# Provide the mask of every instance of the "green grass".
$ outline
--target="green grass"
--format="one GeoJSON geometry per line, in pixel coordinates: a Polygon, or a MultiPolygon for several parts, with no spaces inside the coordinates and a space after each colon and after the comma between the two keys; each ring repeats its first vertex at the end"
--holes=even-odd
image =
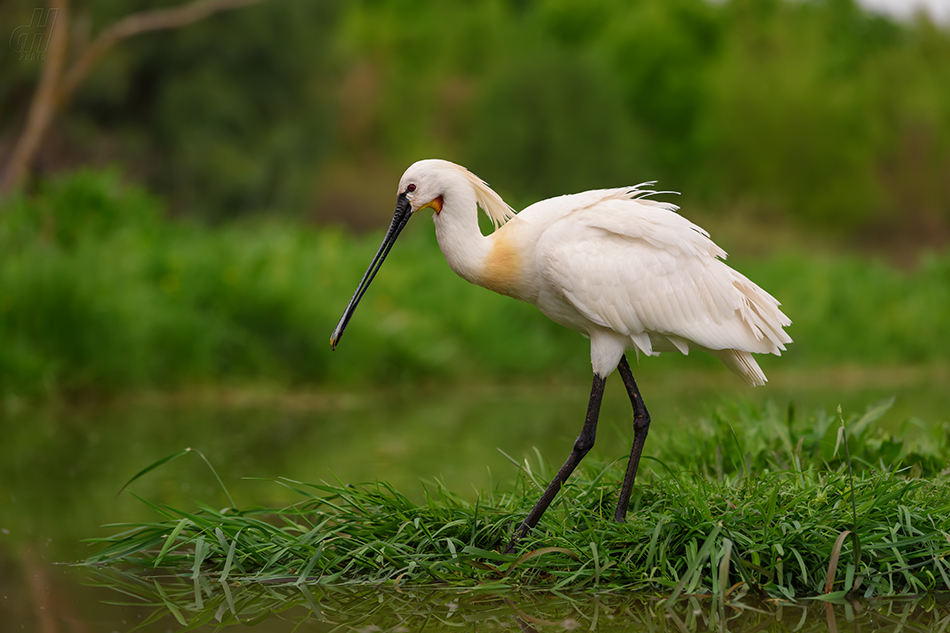
{"type": "MultiPolygon", "coordinates": [[[[378,244],[379,235],[357,238],[332,229],[260,222],[211,227],[162,219],[160,202],[135,187],[123,185],[115,173],[86,171],[44,184],[37,196],[8,199],[0,210],[0,397],[37,398],[215,384],[271,383],[286,386],[382,382],[512,380],[565,374],[576,378],[589,375],[589,348],[584,338],[547,320],[534,307],[489,292],[458,279],[446,266],[426,217],[411,223],[355,316],[336,354],[331,354],[327,339],[378,244]]],[[[785,253],[768,260],[733,264],[778,297],[794,323],[790,330],[795,342],[781,360],[763,359],[787,367],[812,367],[842,364],[876,365],[946,363],[950,350],[950,255],[928,257],[915,272],[904,273],[864,259],[785,253]]],[[[716,361],[704,354],[668,355],[643,361],[652,371],[717,366],[716,361]]]]}
{"type": "MultiPolygon", "coordinates": [[[[186,573],[196,569],[207,578],[245,583],[377,584],[524,587],[558,590],[589,588],[653,591],[671,595],[703,593],[716,594],[740,581],[757,592],[789,600],[822,594],[838,535],[853,528],[847,475],[839,473],[772,473],[744,481],[713,482],[693,477],[655,478],[637,489],[630,518],[622,525],[609,521],[619,484],[607,472],[588,472],[573,479],[539,529],[520,543],[521,556],[500,554],[511,532],[541,492],[532,485],[513,495],[487,495],[472,504],[437,486],[420,506],[384,483],[349,486],[280,481],[300,492],[303,501],[290,507],[216,510],[205,505],[192,512],[155,506],[159,521],[137,525],[100,542],[105,546],[87,562],[96,565],[134,564],[146,568],[163,566],[186,573]]],[[[859,571],[855,570],[849,540],[839,552],[841,564],[832,595],[839,598],[853,590],[866,597],[949,590],[946,532],[950,527],[950,503],[944,492],[945,480],[909,480],[889,472],[854,478],[862,553],[859,571]]]]}
{"type": "MultiPolygon", "coordinates": [[[[338,589],[358,593],[361,587],[383,588],[390,592],[449,589],[494,593],[636,592],[671,603],[690,595],[722,606],[762,598],[793,601],[931,595],[950,590],[948,478],[944,469],[950,452],[950,429],[945,424],[908,442],[886,434],[873,424],[890,404],[882,403],[849,418],[846,428],[837,418],[820,411],[801,420],[777,407],[737,408],[729,415],[698,422],[695,432],[675,440],[641,472],[624,525],[610,521],[624,463],[585,463],[569,481],[537,527],[511,556],[500,552],[549,479],[550,470],[539,457],[519,464],[521,478],[511,490],[496,486],[469,502],[438,484],[426,486],[425,501],[418,505],[383,481],[355,485],[274,481],[299,493],[299,502],[286,507],[213,508],[204,504],[191,511],[153,504],[154,522],[112,525],[117,534],[93,540],[96,551],[85,563],[97,569],[124,570],[131,595],[161,595],[160,612],[194,625],[226,612],[243,620],[290,604],[307,603],[315,610],[338,589]],[[849,532],[856,533],[861,553],[857,556],[849,532]],[[162,583],[147,580],[159,572],[162,583]]],[[[143,470],[132,481],[167,463],[165,459],[143,470]]]]}

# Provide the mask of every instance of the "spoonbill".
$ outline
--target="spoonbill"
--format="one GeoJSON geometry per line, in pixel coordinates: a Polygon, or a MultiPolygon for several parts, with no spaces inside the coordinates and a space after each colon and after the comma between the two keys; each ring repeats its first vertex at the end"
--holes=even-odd
{"type": "Polygon", "coordinates": [[[791,324],[774,297],[724,263],[726,254],[702,229],[677,213],[678,206],[652,199],[651,183],[622,188],[594,190],[542,200],[517,213],[482,180],[463,167],[444,160],[432,159],[417,161],[406,170],[399,183],[395,213],[388,231],[332,334],[330,344],[335,350],[356,308],[403,228],[414,214],[431,208],[438,243],[451,269],[466,281],[532,304],[552,320],[590,339],[593,380],[585,422],[570,454],[527,517],[516,530],[505,552],[512,552],[520,538],[534,528],[567,479],[594,444],[599,411],[607,377],[617,368],[634,409],[634,439],[614,518],[623,523],[651,419],[624,354],[630,349],[650,357],[669,350],[687,354],[691,347],[708,352],[753,386],[764,385],[767,379],[751,353],[780,354],[791,340],[783,328],[791,324]],[[478,223],[478,207],[494,222],[495,231],[483,236],[478,223]]]}

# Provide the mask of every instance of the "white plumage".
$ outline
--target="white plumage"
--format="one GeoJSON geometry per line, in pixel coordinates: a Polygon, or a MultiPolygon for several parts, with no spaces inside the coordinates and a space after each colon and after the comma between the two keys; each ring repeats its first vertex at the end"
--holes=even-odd
{"type": "Polygon", "coordinates": [[[614,369],[619,369],[634,409],[634,441],[614,519],[623,522],[650,419],[624,355],[630,349],[646,355],[697,349],[711,353],[753,386],[767,381],[752,353],[780,353],[791,340],[783,328],[791,324],[774,297],[725,264],[726,253],[699,227],[676,213],[677,206],[649,198],[656,193],[641,186],[590,191],[543,200],[517,214],[485,183],[463,167],[441,160],[422,160],[407,168],[399,183],[396,211],[390,229],[331,337],[331,346],[336,346],[352,314],[405,224],[417,212],[431,207],[439,245],[450,267],[465,280],[535,305],[549,318],[590,338],[594,378],[585,425],[567,461],[513,537],[506,551],[511,551],[521,536],[534,527],[564,482],[593,444],[604,384],[614,369]],[[496,230],[483,236],[478,225],[479,206],[493,220],[496,230]]]}
{"type": "Polygon", "coordinates": [[[647,355],[694,349],[707,350],[754,386],[767,381],[751,353],[779,354],[791,340],[782,328],[792,323],[779,309],[779,301],[721,261],[727,256],[702,229],[676,213],[677,206],[647,198],[655,192],[637,187],[591,191],[540,201],[514,215],[495,193],[469,171],[446,161],[427,160],[411,165],[401,180],[400,191],[415,181],[419,189],[409,195],[413,206],[422,208],[433,199],[442,197],[441,211],[433,215],[439,244],[451,267],[466,280],[536,305],[548,317],[591,338],[593,371],[605,377],[613,371],[625,350],[632,349],[647,355]],[[478,228],[476,200],[501,227],[484,237],[478,228]]]}

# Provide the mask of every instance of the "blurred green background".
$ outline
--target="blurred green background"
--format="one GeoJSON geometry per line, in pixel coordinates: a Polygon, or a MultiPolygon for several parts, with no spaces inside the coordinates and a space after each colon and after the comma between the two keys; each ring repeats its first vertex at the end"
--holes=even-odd
{"type": "MultiPolygon", "coordinates": [[[[186,27],[130,38],[108,52],[52,122],[23,187],[0,202],[0,392],[7,401],[228,382],[310,386],[336,382],[494,379],[587,373],[586,345],[575,333],[561,331],[530,308],[465,285],[449,272],[424,221],[413,223],[332,363],[326,339],[389,220],[398,174],[415,159],[440,156],[469,166],[518,208],[544,196],[658,179],[660,188],[683,192],[673,199],[733,255],[732,263],[779,298],[792,318],[794,344],[781,366],[943,364],[950,342],[950,109],[950,30],[921,14],[903,23],[862,10],[854,1],[556,0],[533,2],[322,2],[281,0],[224,12],[186,27]]],[[[0,60],[0,157],[9,153],[23,125],[42,65],[7,53],[0,60]]],[[[88,0],[71,6],[70,56],[128,11],[126,2],[88,0]]],[[[3,24],[29,24],[33,3],[5,2],[0,14],[3,24]]],[[[151,1],[136,8],[172,6],[151,1]]]]}
{"type": "MultiPolygon", "coordinates": [[[[851,0],[602,0],[414,1],[267,0],[174,29],[131,37],[108,51],[53,118],[20,186],[0,197],[0,565],[0,617],[30,627],[54,611],[64,622],[95,608],[76,579],[48,581],[61,591],[44,593],[22,580],[53,571],[39,560],[77,560],[102,523],[151,516],[133,497],[113,495],[139,469],[187,445],[203,450],[220,471],[239,505],[290,501],[289,493],[241,476],[386,480],[418,497],[418,479],[440,477],[468,497],[517,475],[496,446],[518,459],[536,446],[551,464],[563,458],[583,418],[590,376],[589,345],[581,336],[553,324],[530,306],[469,285],[448,270],[427,217],[411,221],[333,354],[328,338],[390,221],[399,174],[414,160],[438,156],[468,166],[517,208],[560,193],[654,181],[730,254],[729,263],[776,296],[793,322],[788,353],[760,360],[771,384],[751,391],[712,358],[699,354],[643,359],[634,369],[655,421],[646,453],[661,456],[667,441],[707,418],[735,420],[761,409],[807,425],[842,403],[849,420],[875,401],[896,395],[895,405],[877,424],[897,437],[944,433],[950,396],[950,27],[920,14],[900,21],[865,11],[851,0]]],[[[0,34],[11,33],[10,47],[0,46],[0,174],[8,167],[43,70],[42,61],[18,57],[11,34],[34,18],[35,0],[0,3],[0,34]]],[[[203,463],[179,461],[136,482],[135,491],[149,500],[191,507],[193,501],[225,503],[203,463]]],[[[78,0],[69,5],[67,69],[96,37],[129,12],[180,5],[170,1],[78,0]]],[[[616,460],[630,444],[630,413],[623,389],[610,383],[594,459],[616,460]]],[[[91,630],[117,630],[120,616],[102,611],[91,630]]]]}

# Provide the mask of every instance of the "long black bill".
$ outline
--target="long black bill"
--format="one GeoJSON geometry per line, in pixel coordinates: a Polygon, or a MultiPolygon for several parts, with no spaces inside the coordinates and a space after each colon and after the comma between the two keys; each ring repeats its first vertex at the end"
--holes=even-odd
{"type": "Polygon", "coordinates": [[[332,334],[330,341],[331,349],[335,350],[358,304],[376,275],[398,236],[405,226],[412,215],[411,206],[404,192],[398,196],[396,208],[393,219],[377,253],[370,264],[332,334]]]}

